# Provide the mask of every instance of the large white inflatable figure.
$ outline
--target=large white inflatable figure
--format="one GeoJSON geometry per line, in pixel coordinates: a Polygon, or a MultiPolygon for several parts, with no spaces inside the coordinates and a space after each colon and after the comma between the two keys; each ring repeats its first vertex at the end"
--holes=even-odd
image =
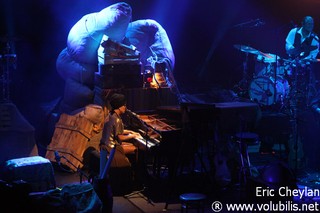
{"type": "Polygon", "coordinates": [[[154,20],[148,19],[140,20],[134,21],[129,24],[126,36],[131,44],[135,46],[140,53],[141,63],[146,67],[151,67],[152,72],[155,72],[154,79],[153,83],[154,87],[159,87],[155,84],[163,84],[159,86],[172,87],[176,86],[172,72],[174,67],[175,61],[174,53],[169,39],[165,30],[159,23],[154,20]]]}
{"type": "Polygon", "coordinates": [[[120,42],[125,36],[126,31],[132,15],[132,8],[126,3],[121,2],[112,5],[98,12],[85,15],[72,27],[69,33],[67,41],[67,47],[61,51],[57,59],[56,64],[57,71],[65,81],[65,90],[63,99],[60,107],[62,112],[70,112],[93,102],[94,92],[93,94],[94,73],[98,71],[97,49],[99,48],[103,35],[107,35],[114,40],[120,42]]]}
{"type": "Polygon", "coordinates": [[[170,65],[169,69],[173,69],[175,61],[174,53],[169,39],[165,30],[159,23],[154,20],[147,19],[145,20],[139,20],[131,22],[128,27],[126,34],[126,36],[131,44],[135,46],[139,51],[141,55],[141,60],[142,64],[146,65],[150,65],[154,68],[154,63],[161,63],[165,61],[170,65]]]}
{"type": "Polygon", "coordinates": [[[155,20],[139,20],[130,23],[132,15],[132,11],[131,6],[124,2],[120,2],[109,6],[99,12],[87,14],[80,19],[70,30],[67,41],[67,47],[61,51],[57,59],[56,64],[57,71],[61,77],[65,80],[65,89],[63,98],[60,104],[60,112],[67,113],[92,103],[94,98],[94,76],[98,69],[98,53],[104,38],[107,38],[115,42],[122,43],[129,40],[130,43],[135,46],[140,53],[142,67],[149,66],[154,69],[157,69],[157,65],[161,64],[165,66],[165,71],[171,73],[165,77],[171,76],[171,83],[173,79],[172,72],[175,60],[173,50],[165,30],[155,20]]]}

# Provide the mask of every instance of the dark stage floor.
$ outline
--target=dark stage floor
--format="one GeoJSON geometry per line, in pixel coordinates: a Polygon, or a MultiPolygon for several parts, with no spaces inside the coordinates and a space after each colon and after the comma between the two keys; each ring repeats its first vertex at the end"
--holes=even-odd
{"type": "MultiPolygon", "coordinates": [[[[181,205],[179,199],[179,194],[192,192],[205,194],[207,197],[205,204],[205,212],[213,212],[212,208],[212,204],[217,201],[223,204],[256,203],[264,204],[281,200],[284,204],[289,201],[299,204],[314,204],[318,202],[320,198],[320,194],[310,194],[304,193],[301,197],[285,195],[280,198],[277,196],[257,196],[257,187],[264,189],[276,189],[280,187],[286,187],[303,190],[308,189],[312,192],[317,192],[320,188],[320,170],[315,167],[308,167],[304,160],[296,161],[295,156],[291,156],[285,152],[285,148],[283,144],[274,144],[272,148],[273,152],[261,152],[261,143],[248,146],[248,150],[251,164],[250,174],[243,175],[239,172],[238,151],[232,154],[226,155],[213,156],[207,148],[211,147],[204,143],[195,154],[191,161],[178,163],[178,169],[175,176],[169,179],[168,170],[165,166],[161,168],[160,176],[155,177],[152,172],[149,166],[146,167],[147,172],[143,175],[139,184],[133,186],[131,191],[124,194],[118,193],[115,188],[113,199],[114,199],[114,212],[180,212],[181,205]]],[[[58,185],[62,186],[67,183],[80,183],[80,178],[79,173],[69,174],[56,169],[55,176],[58,185]]],[[[290,212],[290,205],[287,203],[286,212],[290,212]]]]}
{"type": "MultiPolygon", "coordinates": [[[[261,187],[264,189],[274,189],[287,186],[291,187],[292,182],[295,188],[303,189],[320,189],[320,171],[313,169],[309,169],[301,165],[296,169],[295,163],[290,163],[279,148],[280,147],[274,146],[274,153],[259,153],[259,145],[249,147],[249,153],[252,166],[251,169],[251,176],[246,176],[246,183],[239,180],[239,169],[231,170],[230,158],[225,161],[221,159],[215,162],[216,169],[213,173],[208,157],[208,153],[203,149],[196,154],[192,165],[188,164],[180,167],[175,177],[169,180],[166,168],[162,168],[161,177],[154,177],[150,170],[144,177],[143,184],[133,185],[132,190],[122,194],[114,190],[113,201],[113,213],[133,212],[180,212],[181,205],[179,199],[179,195],[183,193],[195,192],[205,194],[207,197],[205,204],[205,212],[213,212],[212,208],[212,204],[218,200],[222,205],[231,204],[250,203],[263,204],[273,202],[282,202],[287,205],[287,211],[289,205],[307,203],[316,203],[320,198],[318,194],[305,194],[299,198],[298,196],[285,196],[279,199],[279,197],[265,196],[261,198],[256,195],[256,187],[261,187]]],[[[70,186],[74,186],[70,193],[74,193],[73,201],[65,199],[63,203],[58,197],[59,192],[50,190],[43,193],[32,193],[30,202],[34,212],[40,212],[45,209],[45,212],[58,212],[60,205],[68,203],[74,205],[78,202],[78,208],[86,208],[86,212],[94,212],[91,205],[95,203],[94,199],[88,191],[92,185],[87,180],[88,173],[85,169],[81,172],[72,172],[64,170],[53,163],[55,181],[58,188],[62,189],[70,186]],[[86,196],[86,201],[83,200],[82,196],[86,196]],[[92,202],[88,202],[91,198],[92,202]],[[35,206],[39,204],[39,208],[35,206]],[[85,207],[82,205],[89,205],[85,207]]],[[[225,211],[224,212],[251,212],[249,211],[225,211]]],[[[60,212],[66,212],[65,209],[60,212]]]]}

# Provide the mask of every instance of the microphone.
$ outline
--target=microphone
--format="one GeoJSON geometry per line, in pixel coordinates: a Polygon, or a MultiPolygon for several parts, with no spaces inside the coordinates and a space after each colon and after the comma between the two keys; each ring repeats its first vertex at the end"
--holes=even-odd
{"type": "Polygon", "coordinates": [[[61,156],[59,155],[58,151],[54,151],[55,158],[56,162],[60,165],[61,156]]]}
{"type": "Polygon", "coordinates": [[[128,109],[126,109],[126,113],[127,112],[133,116],[139,118],[137,114],[128,109]]]}
{"type": "Polygon", "coordinates": [[[127,112],[132,116],[138,120],[146,129],[150,128],[157,132],[158,132],[158,130],[152,126],[150,125],[146,122],[139,118],[139,116],[135,113],[128,109],[126,109],[126,113],[127,112]]]}
{"type": "Polygon", "coordinates": [[[265,24],[265,23],[262,19],[258,18],[259,19],[252,20],[238,24],[233,26],[233,28],[238,27],[251,27],[249,28],[261,26],[265,24]]]}
{"type": "Polygon", "coordinates": [[[261,19],[256,19],[254,26],[255,27],[257,27],[265,25],[265,22],[261,19]]]}
{"type": "Polygon", "coordinates": [[[132,118],[134,121],[138,121],[139,125],[142,125],[146,130],[148,125],[141,119],[140,118],[137,114],[128,109],[126,109],[126,113],[128,113],[128,115],[132,123],[132,118]]]}

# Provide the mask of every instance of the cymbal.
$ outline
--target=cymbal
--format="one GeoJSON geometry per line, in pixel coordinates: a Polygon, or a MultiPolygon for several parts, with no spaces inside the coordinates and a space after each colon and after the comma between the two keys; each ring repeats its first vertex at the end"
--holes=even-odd
{"type": "Polygon", "coordinates": [[[274,57],[275,55],[268,53],[266,53],[259,51],[260,55],[265,56],[263,57],[268,58],[271,59],[276,57],[274,57]]]}
{"type": "Polygon", "coordinates": [[[255,54],[259,54],[260,51],[257,50],[249,46],[239,44],[235,44],[234,47],[239,50],[243,52],[245,52],[255,54]]]}

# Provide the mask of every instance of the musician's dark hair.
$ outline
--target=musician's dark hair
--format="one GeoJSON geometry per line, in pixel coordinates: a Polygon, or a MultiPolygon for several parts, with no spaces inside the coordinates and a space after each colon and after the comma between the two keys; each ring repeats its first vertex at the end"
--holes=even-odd
{"type": "Polygon", "coordinates": [[[115,94],[111,95],[109,99],[108,98],[111,107],[112,109],[112,110],[120,108],[122,106],[126,105],[127,101],[125,95],[117,93],[113,93],[115,94]]]}
{"type": "Polygon", "coordinates": [[[309,16],[305,16],[303,19],[302,24],[303,26],[305,24],[307,20],[313,20],[313,17],[309,16]]]}

